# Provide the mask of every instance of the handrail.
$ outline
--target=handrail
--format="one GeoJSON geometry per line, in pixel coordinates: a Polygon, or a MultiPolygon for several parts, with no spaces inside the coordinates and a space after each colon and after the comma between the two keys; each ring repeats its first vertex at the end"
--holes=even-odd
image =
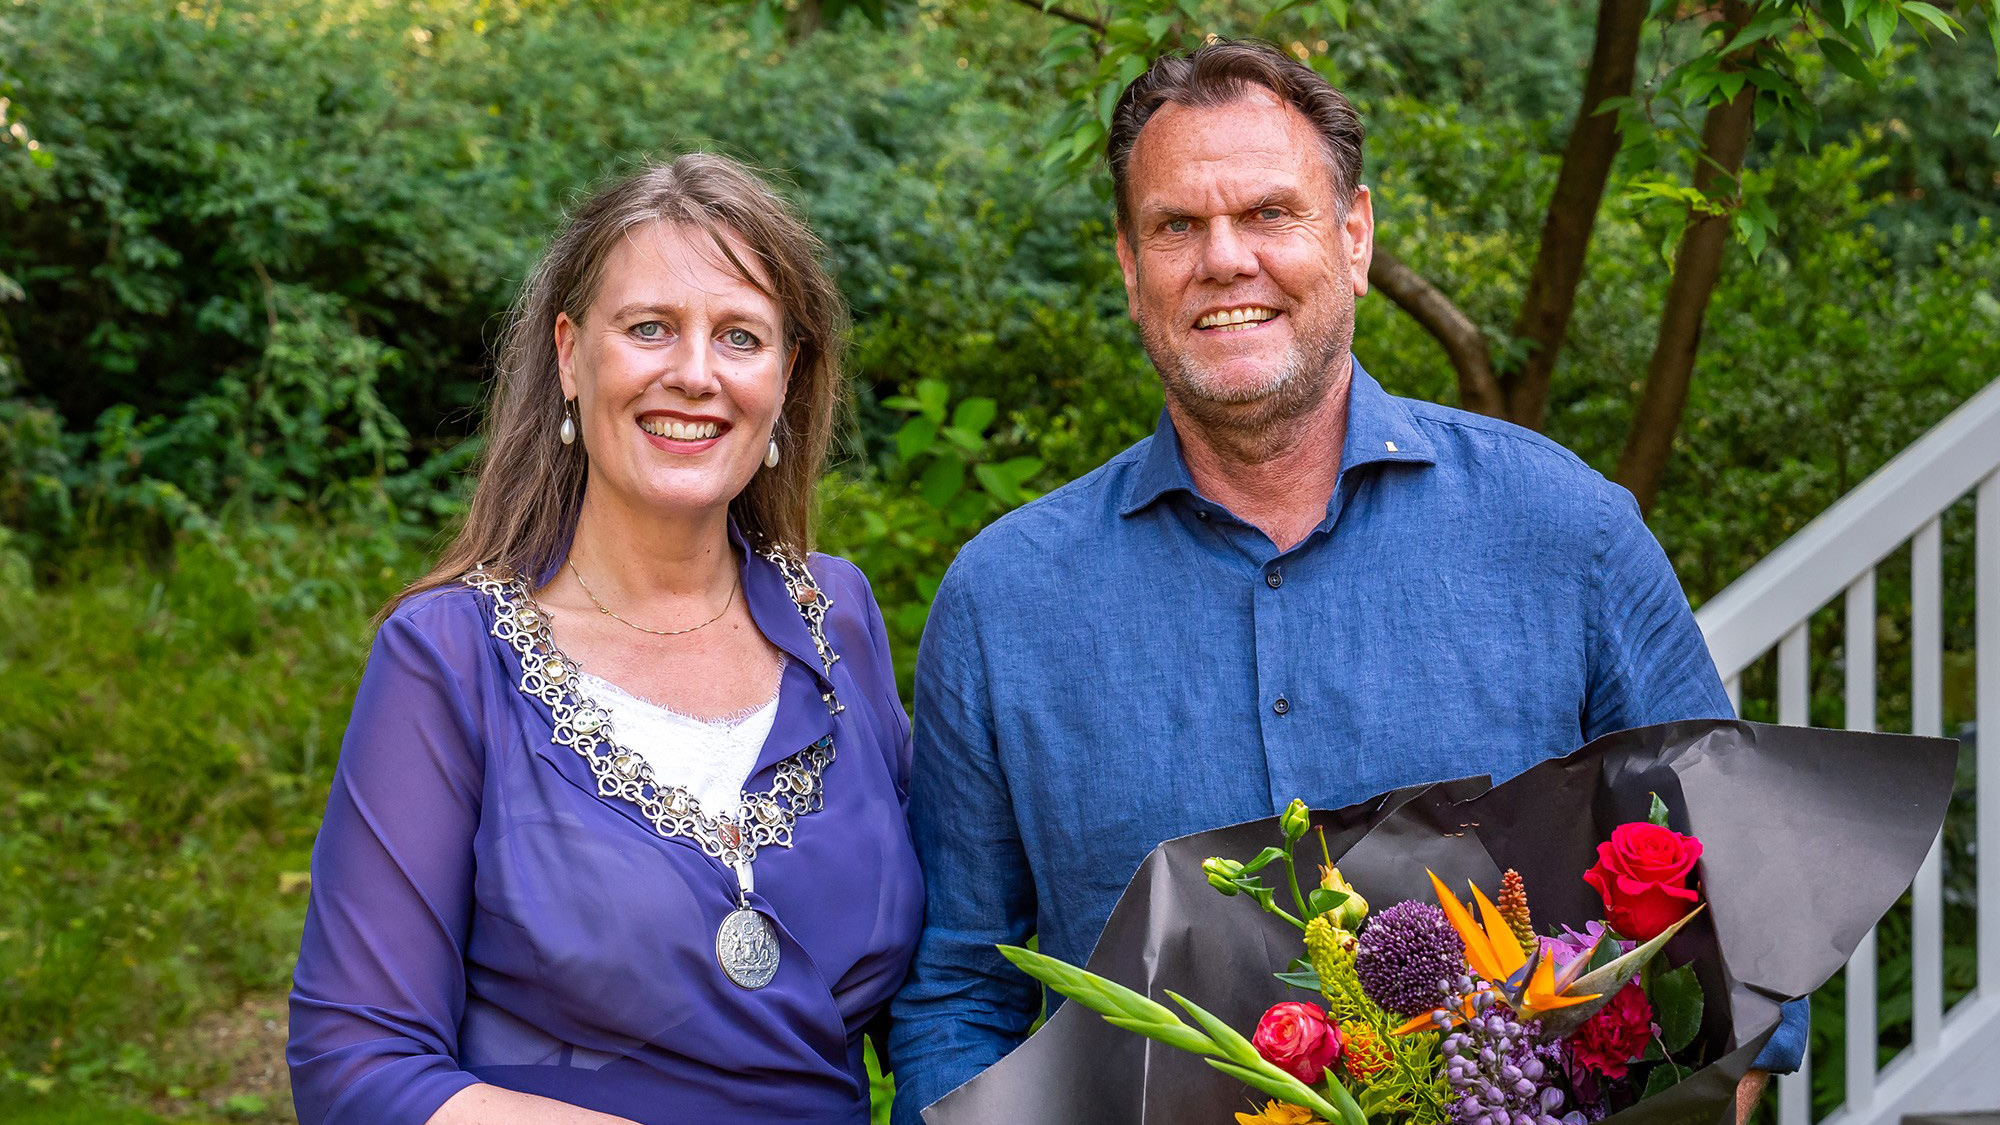
{"type": "Polygon", "coordinates": [[[2000,468],[2000,379],[1967,400],[1947,418],[1705,604],[1696,616],[1723,679],[1731,680],[1795,626],[1840,593],[1858,577],[1904,543],[1938,513],[2000,468]]]}
{"type": "MultiPolygon", "coordinates": [[[[1919,735],[1943,735],[1944,602],[1943,542],[1946,510],[1973,495],[1974,713],[1983,726],[2000,729],[2000,556],[2000,380],[1982,390],[1706,604],[1696,617],[1733,701],[1740,696],[1744,668],[1776,648],[1775,701],[1779,722],[1801,726],[1811,722],[1812,617],[1844,595],[1842,723],[1853,729],[1875,729],[1878,719],[1877,564],[1909,545],[1910,730],[1919,735]]],[[[2000,864],[1979,864],[1974,952],[1979,990],[1947,1011],[1944,1006],[1942,836],[1911,886],[1910,957],[1911,1045],[1881,1068],[1876,933],[1864,937],[1845,970],[1843,1105],[1816,1125],[1892,1125],[1913,1112],[1954,1111],[2000,1104],[2000,1070],[1985,1064],[2000,1033],[2000,864]]],[[[2000,850],[2000,739],[1981,740],[1974,764],[1975,809],[1969,846],[1981,855],[2000,850]]],[[[1800,1071],[1778,1081],[1779,1125],[1813,1125],[1810,1055],[1800,1071]]]]}

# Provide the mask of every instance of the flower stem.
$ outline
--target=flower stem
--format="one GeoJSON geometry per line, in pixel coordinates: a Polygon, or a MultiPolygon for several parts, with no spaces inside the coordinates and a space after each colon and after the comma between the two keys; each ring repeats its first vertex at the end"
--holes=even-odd
{"type": "MultiPolygon", "coordinates": [[[[1290,848],[1287,847],[1284,858],[1290,888],[1301,914],[1310,916],[1311,908],[1302,892],[1296,873],[1296,864],[1290,848]]],[[[1303,924],[1293,918],[1294,922],[1303,928],[1303,924]]]]}

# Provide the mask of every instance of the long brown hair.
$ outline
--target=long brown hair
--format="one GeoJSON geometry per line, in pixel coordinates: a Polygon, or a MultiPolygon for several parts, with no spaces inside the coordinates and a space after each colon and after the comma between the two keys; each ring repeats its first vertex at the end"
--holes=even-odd
{"type": "Polygon", "coordinates": [[[589,468],[582,442],[564,446],[557,437],[567,406],[560,386],[554,328],[559,312],[581,324],[601,282],[605,262],[628,230],[651,222],[687,224],[704,230],[730,265],[780,306],[787,352],[796,352],[776,433],[782,459],[776,468],[761,468],[730,504],[730,513],[750,543],[803,557],[810,547],[813,504],[843,388],[840,361],[849,322],[839,292],[820,262],[821,245],[797,212],[751,169],[725,156],[699,151],[647,167],[596,190],[576,209],[530,274],[504,325],[486,418],[476,486],[464,523],[433,569],[391,601],[384,614],[414,594],[453,583],[478,566],[492,565],[533,580],[557,566],[575,529],[589,468]],[[735,235],[755,255],[769,286],[733,250],[724,232],[735,235]]]}

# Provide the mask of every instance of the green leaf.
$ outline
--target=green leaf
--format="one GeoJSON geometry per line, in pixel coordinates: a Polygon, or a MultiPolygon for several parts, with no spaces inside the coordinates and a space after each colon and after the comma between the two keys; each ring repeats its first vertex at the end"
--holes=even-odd
{"type": "Polygon", "coordinates": [[[1243,872],[1247,874],[1259,871],[1270,864],[1284,858],[1287,853],[1285,849],[1273,846],[1261,850],[1256,857],[1244,864],[1243,872]]]}
{"type": "Polygon", "coordinates": [[[1874,79],[1866,64],[1854,50],[1843,41],[1832,38],[1819,38],[1817,42],[1819,49],[1830,65],[1847,77],[1861,84],[1872,84],[1874,79]]]}
{"type": "Polygon", "coordinates": [[[905,463],[909,463],[922,453],[930,449],[937,436],[939,423],[928,417],[918,416],[910,419],[898,430],[895,440],[898,459],[905,463]]]}
{"type": "Polygon", "coordinates": [[[1027,456],[1019,456],[1007,460],[995,466],[996,470],[1017,486],[1023,486],[1042,471],[1045,463],[1039,458],[1027,456]]]}
{"type": "Polygon", "coordinates": [[[1186,1011],[1220,1048],[1223,1056],[1244,1066],[1253,1066],[1262,1061],[1248,1039],[1227,1024],[1197,1004],[1170,990],[1164,993],[1186,1011]]]}
{"type": "Polygon", "coordinates": [[[1678,1084],[1684,1076],[1683,1072],[1670,1062],[1666,1062],[1655,1067],[1648,1078],[1642,1100],[1654,1097],[1678,1084]]]}
{"type": "Polygon", "coordinates": [[[1669,828],[1669,812],[1667,806],[1658,794],[1655,792],[1650,794],[1649,822],[1655,826],[1663,828],[1669,828]]]}
{"type": "Polygon", "coordinates": [[[1289,986],[1315,992],[1322,992],[1322,982],[1318,972],[1309,968],[1299,969],[1274,974],[1275,979],[1289,986]]]}
{"type": "Polygon", "coordinates": [[[1905,0],[1901,8],[1906,18],[1913,15],[1926,21],[1949,37],[1955,39],[1957,31],[1962,29],[1960,25],[1945,13],[1933,5],[1922,0],[1905,0]]]}
{"type": "Polygon", "coordinates": [[[1128,53],[1117,61],[1118,86],[1122,89],[1143,74],[1149,64],[1141,54],[1128,53]]]}
{"type": "Polygon", "coordinates": [[[1338,908],[1352,896],[1345,893],[1318,887],[1308,893],[1308,920],[1338,908]]]}
{"type": "Polygon", "coordinates": [[[997,416],[997,407],[993,399],[982,397],[974,397],[962,401],[953,413],[951,423],[953,427],[975,434],[982,434],[997,416]]]}
{"type": "Polygon", "coordinates": [[[979,464],[974,466],[973,471],[975,478],[986,492],[1006,504],[1013,505],[1020,503],[1020,491],[1017,485],[1011,481],[995,466],[988,464],[979,464]]]}
{"type": "Polygon", "coordinates": [[[933,462],[922,475],[919,486],[920,494],[926,503],[935,508],[942,508],[952,500],[964,486],[965,463],[953,457],[941,457],[933,462]]]}
{"type": "Polygon", "coordinates": [[[915,388],[915,393],[925,414],[942,422],[944,418],[949,396],[949,388],[942,381],[931,379],[919,380],[915,388]]]}
{"type": "Polygon", "coordinates": [[[1265,1065],[1268,1070],[1241,1066],[1216,1058],[1205,1060],[1217,1070],[1273,1097],[1292,1104],[1303,1106],[1331,1121],[1340,1116],[1337,1110],[1314,1090],[1287,1074],[1265,1065]]]}
{"type": "Polygon", "coordinates": [[[984,456],[988,444],[979,434],[953,426],[947,426],[939,431],[941,435],[958,448],[975,457],[984,456]]]}
{"type": "Polygon", "coordinates": [[[1325,1083],[1331,1098],[1339,1110],[1344,1125],[1368,1125],[1368,1119],[1350,1093],[1332,1072],[1328,1070],[1325,1074],[1325,1083]]]}
{"type": "Polygon", "coordinates": [[[1656,976],[1651,982],[1648,993],[1661,1029],[1661,1040],[1666,1051],[1671,1054],[1683,1051],[1690,1045],[1701,1027],[1704,1003],[1700,984],[1692,964],[1656,976]]]}
{"type": "Polygon", "coordinates": [[[1122,92],[1122,87],[1108,83],[1100,87],[1096,101],[1096,118],[1108,131],[1114,115],[1117,102],[1122,92]]]}
{"type": "Polygon", "coordinates": [[[1877,3],[1867,14],[1867,28],[1875,50],[1878,56],[1888,48],[1898,21],[1897,14],[1893,6],[1887,3],[1877,3]]]}

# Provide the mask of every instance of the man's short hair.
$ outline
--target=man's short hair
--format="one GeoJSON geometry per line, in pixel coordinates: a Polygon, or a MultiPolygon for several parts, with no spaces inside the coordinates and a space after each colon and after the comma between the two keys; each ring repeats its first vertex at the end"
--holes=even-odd
{"type": "Polygon", "coordinates": [[[1256,39],[1217,40],[1188,53],[1161,56],[1124,90],[1114,110],[1107,142],[1118,224],[1122,230],[1130,223],[1127,174],[1133,149],[1144,125],[1163,105],[1176,104],[1197,108],[1217,108],[1241,99],[1252,86],[1267,89],[1306,118],[1320,138],[1326,154],[1339,210],[1344,212],[1361,181],[1364,126],[1350,102],[1319,74],[1270,44],[1256,39]]]}

